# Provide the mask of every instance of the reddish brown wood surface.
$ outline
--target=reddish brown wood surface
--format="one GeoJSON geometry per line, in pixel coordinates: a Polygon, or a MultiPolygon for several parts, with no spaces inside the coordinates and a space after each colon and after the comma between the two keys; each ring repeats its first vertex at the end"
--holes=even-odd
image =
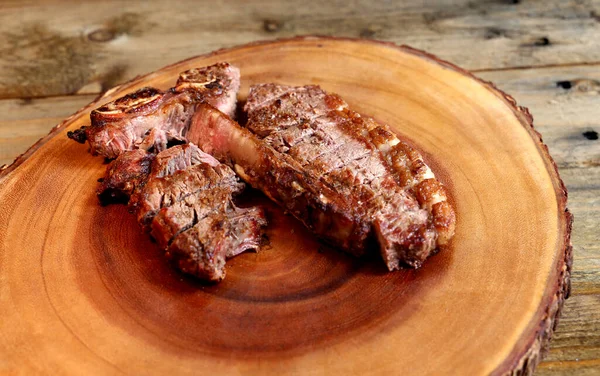
{"type": "Polygon", "coordinates": [[[111,90],[93,104],[75,114],[2,173],[0,232],[0,311],[2,315],[0,348],[7,359],[2,365],[8,371],[58,371],[62,373],[211,373],[218,372],[352,374],[397,372],[398,368],[416,373],[478,374],[532,371],[548,341],[569,286],[570,244],[570,216],[566,210],[566,191],[526,109],[517,107],[512,99],[466,72],[413,49],[380,43],[337,39],[302,38],[271,43],[248,45],[181,62],[111,90]],[[316,83],[343,96],[355,108],[391,125],[399,134],[413,141],[449,188],[457,209],[459,224],[454,242],[420,269],[387,274],[375,260],[356,260],[320,245],[299,224],[262,199],[272,216],[269,232],[271,247],[260,253],[241,255],[230,262],[227,279],[221,285],[206,287],[180,275],[164,263],[156,246],[143,236],[123,207],[100,208],[93,194],[96,180],[102,173],[101,161],[85,153],[85,148],[66,139],[64,131],[85,124],[91,108],[143,85],[170,86],[181,70],[222,60],[230,61],[243,69],[242,100],[250,83],[273,81],[294,84],[316,83]]]}

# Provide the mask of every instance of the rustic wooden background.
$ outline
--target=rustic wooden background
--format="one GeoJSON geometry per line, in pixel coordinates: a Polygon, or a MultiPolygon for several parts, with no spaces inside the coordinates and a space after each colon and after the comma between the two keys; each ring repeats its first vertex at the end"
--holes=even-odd
{"type": "Polygon", "coordinates": [[[424,49],[473,72],[514,96],[520,104],[529,107],[569,190],[569,206],[575,217],[573,232],[574,262],[572,293],[546,359],[538,368],[537,375],[600,375],[600,254],[598,222],[600,211],[600,43],[600,0],[472,0],[348,1],[296,1],[287,3],[265,0],[250,1],[170,2],[70,1],[14,1],[0,1],[0,165],[9,163],[63,119],[112,86],[180,60],[217,49],[255,41],[311,34],[380,39],[424,49]]]}

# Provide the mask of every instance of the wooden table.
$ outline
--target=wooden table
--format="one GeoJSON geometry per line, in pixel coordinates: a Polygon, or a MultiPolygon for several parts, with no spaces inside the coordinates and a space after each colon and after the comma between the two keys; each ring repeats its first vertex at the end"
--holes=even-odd
{"type": "Polygon", "coordinates": [[[283,4],[275,1],[231,2],[145,2],[15,1],[3,1],[0,8],[0,164],[9,164],[61,120],[91,101],[107,89],[134,77],[180,60],[217,49],[254,41],[310,34],[381,39],[426,50],[469,70],[514,96],[520,104],[529,108],[569,190],[569,206],[575,217],[573,232],[574,260],[571,294],[545,360],[538,368],[538,375],[591,375],[600,373],[600,251],[597,225],[600,208],[600,145],[597,133],[600,129],[600,0],[457,0],[385,2],[312,1],[283,4]]]}

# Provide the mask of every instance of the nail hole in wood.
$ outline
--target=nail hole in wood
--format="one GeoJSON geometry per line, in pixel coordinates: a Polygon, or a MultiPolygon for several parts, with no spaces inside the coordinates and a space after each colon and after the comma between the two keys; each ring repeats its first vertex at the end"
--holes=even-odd
{"type": "Polygon", "coordinates": [[[505,35],[505,31],[501,29],[493,27],[491,27],[487,29],[485,33],[484,38],[490,40],[488,39],[493,39],[504,36],[505,35]]]}
{"type": "Polygon", "coordinates": [[[281,29],[282,25],[282,23],[278,21],[274,20],[264,20],[263,25],[263,29],[267,32],[271,33],[276,32],[281,29]]]}
{"type": "Polygon", "coordinates": [[[557,87],[559,87],[563,89],[568,90],[572,88],[572,84],[571,81],[559,81],[556,83],[557,87]]]}
{"type": "Polygon", "coordinates": [[[365,28],[360,31],[359,35],[363,38],[370,38],[374,37],[377,33],[383,30],[383,28],[381,25],[373,24],[365,28]]]}
{"type": "Polygon", "coordinates": [[[541,38],[540,38],[534,42],[534,45],[539,46],[547,46],[551,44],[549,39],[547,37],[543,37],[541,38]]]}
{"type": "Polygon", "coordinates": [[[598,140],[598,134],[597,132],[592,130],[593,131],[587,131],[582,133],[585,138],[589,140],[598,140]]]}
{"type": "Polygon", "coordinates": [[[359,35],[360,35],[361,38],[370,38],[374,36],[375,34],[376,33],[372,30],[368,29],[364,29],[362,30],[361,30],[359,35]]]}
{"type": "Polygon", "coordinates": [[[22,98],[20,102],[19,101],[19,105],[24,106],[29,105],[33,103],[33,99],[29,97],[25,97],[27,98],[22,98]]]}

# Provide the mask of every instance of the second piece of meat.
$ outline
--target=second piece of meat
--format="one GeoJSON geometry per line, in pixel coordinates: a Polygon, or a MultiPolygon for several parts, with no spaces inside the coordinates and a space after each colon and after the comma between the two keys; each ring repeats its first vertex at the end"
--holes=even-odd
{"type": "Polygon", "coordinates": [[[260,207],[238,208],[231,200],[244,189],[244,185],[230,168],[224,165],[192,144],[186,144],[173,147],[155,155],[139,150],[130,151],[122,154],[107,167],[107,173],[98,191],[99,199],[110,197],[110,193],[119,192],[118,197],[125,197],[130,194],[129,205],[136,213],[141,226],[153,236],[161,248],[181,271],[209,281],[219,281],[225,277],[225,260],[252,248],[258,250],[266,220],[264,211],[260,207]],[[151,169],[147,168],[147,160],[151,160],[151,169]]]}

